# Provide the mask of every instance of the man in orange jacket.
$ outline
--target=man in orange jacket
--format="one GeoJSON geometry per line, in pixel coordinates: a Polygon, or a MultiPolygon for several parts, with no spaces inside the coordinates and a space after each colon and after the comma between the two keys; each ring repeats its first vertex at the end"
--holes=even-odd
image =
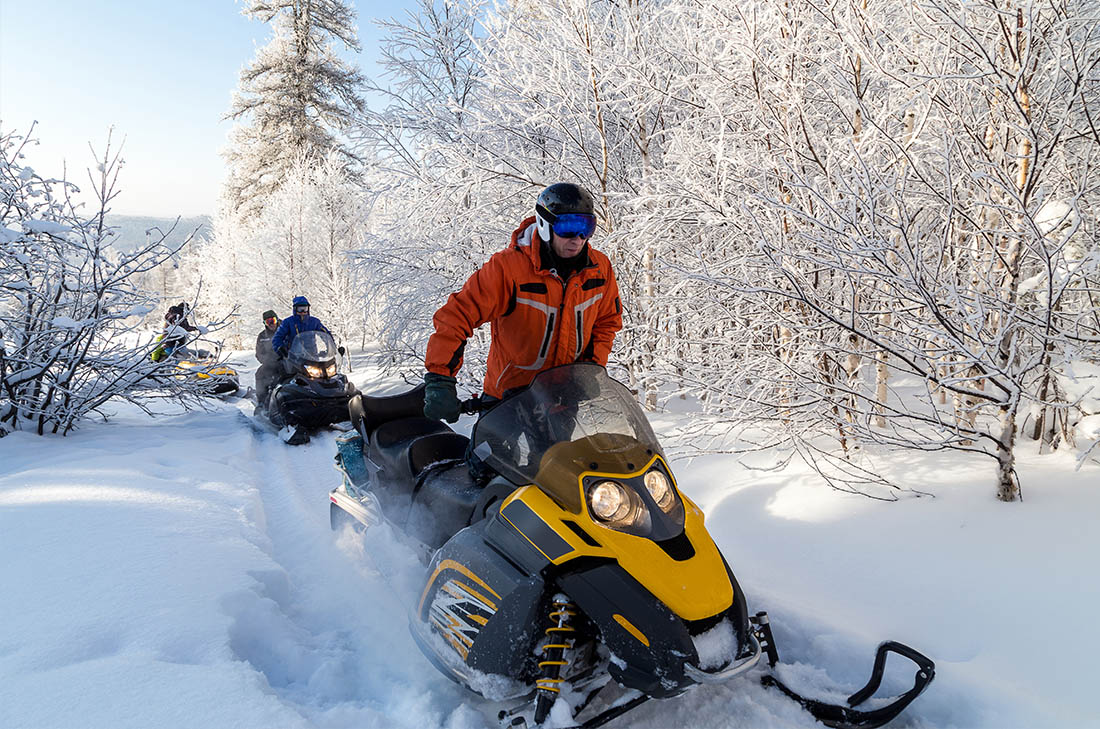
{"type": "Polygon", "coordinates": [[[537,198],[534,216],[525,219],[513,233],[510,246],[496,254],[468,279],[460,291],[451,295],[433,317],[435,331],[427,343],[424,416],[456,422],[460,413],[455,376],[462,364],[465,344],[476,328],[487,322],[491,324],[491,342],[483,387],[485,399],[498,399],[529,384],[541,370],[577,361],[592,361],[606,366],[615,335],[622,327],[621,304],[616,280],[608,257],[588,244],[596,226],[593,198],[587,191],[572,183],[556,183],[544,189],[537,198]]]}

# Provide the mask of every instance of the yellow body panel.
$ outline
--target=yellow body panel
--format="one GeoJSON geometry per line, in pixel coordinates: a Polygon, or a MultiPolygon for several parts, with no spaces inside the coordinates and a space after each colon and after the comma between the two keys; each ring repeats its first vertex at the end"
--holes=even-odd
{"type": "Polygon", "coordinates": [[[178,363],[178,368],[185,371],[185,374],[194,374],[197,379],[207,379],[213,375],[233,376],[234,377],[239,376],[236,371],[228,367],[221,365],[208,368],[204,370],[195,370],[195,368],[202,367],[204,363],[197,361],[183,360],[178,363]]]}
{"type": "MultiPolygon", "coordinates": [[[[696,505],[681,494],[685,511],[685,532],[695,551],[691,558],[683,561],[674,560],[652,540],[605,527],[591,517],[586,508],[578,515],[566,510],[534,485],[516,490],[503,504],[502,512],[512,500],[521,500],[568,544],[573,550],[552,561],[557,565],[586,555],[614,559],[634,578],[682,619],[697,620],[713,616],[727,609],[733,602],[733,591],[721,554],[704,526],[704,515],[696,505]],[[596,547],[585,544],[581,538],[562,523],[563,519],[575,521],[602,546],[596,547]]],[[[586,472],[580,477],[593,476],[613,478],[635,477],[646,472],[658,458],[654,457],[646,467],[632,474],[619,474],[586,472]]]]}

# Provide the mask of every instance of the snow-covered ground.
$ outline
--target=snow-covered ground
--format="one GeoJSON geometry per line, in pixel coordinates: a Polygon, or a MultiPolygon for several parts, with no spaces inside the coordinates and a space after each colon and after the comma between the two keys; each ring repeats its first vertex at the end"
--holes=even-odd
{"type": "MultiPolygon", "coordinates": [[[[65,439],[14,433],[0,442],[0,728],[313,727],[482,729],[496,724],[471,696],[437,672],[419,653],[407,631],[402,584],[414,584],[417,561],[385,536],[331,532],[327,493],[335,484],[333,433],[295,449],[249,426],[251,403],[229,401],[209,411],[151,417],[123,408],[110,423],[88,425],[65,439]]],[[[1100,538],[1100,474],[1094,464],[1074,472],[1072,456],[1022,455],[1024,504],[1000,504],[993,499],[992,463],[939,454],[897,456],[890,465],[892,477],[936,496],[887,503],[834,492],[795,466],[778,473],[750,470],[728,455],[675,464],[680,485],[708,514],[708,526],[741,581],[753,610],[769,610],[787,679],[816,693],[852,691],[866,681],[875,644],[890,637],[912,645],[937,661],[937,679],[892,727],[982,727],[991,729],[1100,726],[1096,700],[1100,538]]],[[[669,727],[820,727],[807,714],[751,677],[721,686],[698,688],[677,699],[650,703],[609,726],[654,729],[669,727]]],[[[888,689],[913,681],[908,663],[888,674],[888,689]]],[[[663,415],[653,420],[658,433],[672,429],[685,415],[663,415]]],[[[369,390],[373,374],[361,371],[352,379],[369,390]]]]}

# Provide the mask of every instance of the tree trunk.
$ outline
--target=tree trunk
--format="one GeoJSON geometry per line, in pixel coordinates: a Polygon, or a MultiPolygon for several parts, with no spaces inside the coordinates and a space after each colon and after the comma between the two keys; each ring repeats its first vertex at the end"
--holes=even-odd
{"type": "Polygon", "coordinates": [[[1020,489],[1014,466],[1014,448],[1016,432],[1016,420],[1018,408],[1018,399],[1014,396],[1011,401],[1001,407],[999,422],[1001,434],[997,441],[997,499],[1004,502],[1013,502],[1021,499],[1020,489]]]}

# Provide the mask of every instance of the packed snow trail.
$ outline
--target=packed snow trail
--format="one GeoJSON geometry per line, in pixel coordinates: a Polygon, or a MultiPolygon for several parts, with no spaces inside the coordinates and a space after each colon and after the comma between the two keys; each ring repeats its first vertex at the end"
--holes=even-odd
{"type": "Polygon", "coordinates": [[[322,432],[308,444],[291,448],[274,435],[253,433],[247,459],[257,466],[254,475],[262,511],[262,529],[270,544],[266,551],[278,568],[257,577],[255,596],[242,598],[236,606],[230,644],[235,654],[255,667],[282,700],[321,725],[355,714],[357,726],[402,727],[444,726],[459,701],[440,703],[438,698],[458,691],[446,678],[425,671],[405,626],[405,607],[362,552],[362,541],[354,533],[336,534],[329,527],[328,492],[337,480],[332,464],[335,449],[332,432],[322,432]]]}

